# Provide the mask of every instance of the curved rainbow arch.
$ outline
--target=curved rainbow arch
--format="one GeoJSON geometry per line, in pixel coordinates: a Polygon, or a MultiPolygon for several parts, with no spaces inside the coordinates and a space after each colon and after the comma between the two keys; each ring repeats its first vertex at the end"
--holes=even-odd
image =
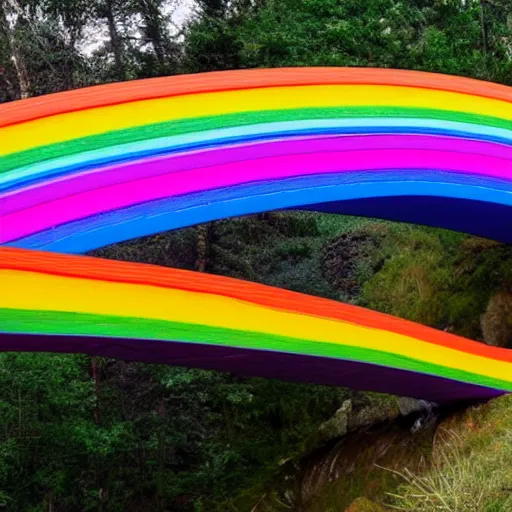
{"type": "Polygon", "coordinates": [[[0,278],[8,293],[0,294],[0,346],[5,350],[77,352],[136,360],[214,369],[244,374],[314,382],[419,397],[440,403],[491,398],[512,391],[512,351],[485,345],[393,317],[333,301],[234,279],[194,272],[72,255],[63,255],[12,248],[0,248],[0,278]]]}
{"type": "Polygon", "coordinates": [[[80,254],[119,241],[223,218],[279,209],[304,209],[385,218],[454,229],[507,242],[512,241],[512,228],[508,213],[511,204],[512,148],[512,91],[507,87],[467,79],[409,71],[377,69],[296,68],[209,73],[112,84],[25,100],[0,107],[0,245],[80,254]]]}
{"type": "Polygon", "coordinates": [[[507,242],[512,240],[509,212],[512,199],[512,89],[468,79],[408,71],[364,69],[299,68],[212,73],[105,85],[0,105],[0,246],[0,350],[78,352],[346,386],[447,402],[488,398],[512,391],[511,353],[385,315],[330,301],[236,280],[169,269],[54,253],[79,253],[124,240],[217,219],[277,209],[303,209],[371,216],[450,228],[507,242]]]}

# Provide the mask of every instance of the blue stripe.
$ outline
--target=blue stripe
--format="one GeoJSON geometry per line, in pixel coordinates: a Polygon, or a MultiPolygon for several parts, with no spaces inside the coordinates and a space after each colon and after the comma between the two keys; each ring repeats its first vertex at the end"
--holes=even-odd
{"type": "MultiPolygon", "coordinates": [[[[414,222],[414,210],[411,218],[404,219],[399,207],[399,197],[434,197],[448,199],[456,199],[509,208],[512,204],[512,192],[509,184],[504,181],[470,177],[459,173],[442,173],[434,171],[422,171],[420,177],[415,169],[417,179],[413,182],[411,171],[363,172],[313,176],[248,184],[236,187],[220,189],[146,203],[90,217],[70,223],[6,244],[11,246],[69,253],[82,253],[111,244],[140,237],[220,219],[281,209],[308,209],[325,211],[327,202],[330,212],[345,213],[344,202],[366,199],[373,216],[414,222]],[[386,205],[387,211],[378,212],[370,203],[384,197],[397,197],[395,213],[393,203],[386,205]]],[[[461,231],[485,236],[487,231],[499,240],[512,241],[512,225],[502,218],[499,230],[488,221],[483,229],[479,223],[475,233],[475,215],[467,215],[462,217],[455,228],[461,231]]],[[[450,211],[438,212],[432,211],[426,224],[451,228],[450,211]]]]}

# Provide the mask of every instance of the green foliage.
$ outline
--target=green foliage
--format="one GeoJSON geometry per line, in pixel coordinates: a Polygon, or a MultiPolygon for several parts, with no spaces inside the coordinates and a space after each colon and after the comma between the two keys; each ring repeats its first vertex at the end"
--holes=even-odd
{"type": "Polygon", "coordinates": [[[507,289],[512,281],[512,253],[508,246],[441,230],[415,227],[394,227],[390,225],[390,233],[386,238],[384,251],[385,262],[380,270],[366,282],[359,303],[367,307],[442,329],[446,329],[474,339],[482,339],[481,316],[485,311],[491,295],[502,289],[507,289]]]}
{"type": "Polygon", "coordinates": [[[189,26],[186,59],[194,70],[227,69],[235,67],[330,66],[365,66],[416,69],[489,79],[510,84],[510,45],[512,34],[507,20],[508,4],[492,8],[486,3],[482,13],[479,2],[469,1],[466,6],[458,0],[439,2],[384,0],[348,0],[341,2],[334,0],[268,0],[258,9],[247,8],[241,15],[239,10],[232,13],[224,11],[223,16],[198,18],[189,26]]]}
{"type": "Polygon", "coordinates": [[[88,359],[81,356],[53,356],[37,354],[7,354],[0,358],[0,484],[2,499],[12,501],[15,510],[37,509],[50,498],[64,507],[83,510],[97,510],[101,505],[113,510],[137,509],[142,495],[158,510],[162,502],[174,503],[175,510],[189,510],[194,502],[219,503],[250,482],[261,480],[277,468],[279,457],[293,448],[298,451],[301,443],[320,421],[335,408],[340,398],[339,390],[269,380],[236,378],[227,374],[154,365],[134,364],[104,360],[100,362],[100,391],[96,392],[88,372],[88,359]],[[96,407],[101,413],[95,417],[96,407]]]}
{"type": "Polygon", "coordinates": [[[212,228],[211,239],[210,262],[207,271],[218,274],[233,276],[305,293],[327,297],[336,297],[335,290],[323,275],[320,263],[320,253],[325,239],[316,222],[317,216],[310,214],[272,213],[267,220],[259,221],[249,217],[215,223],[212,228]]]}
{"type": "Polygon", "coordinates": [[[27,510],[45,496],[45,490],[52,489],[57,499],[70,500],[81,491],[71,484],[69,473],[79,477],[81,471],[76,465],[85,460],[84,454],[87,450],[81,426],[93,407],[93,398],[91,381],[83,370],[85,359],[78,356],[43,356],[39,354],[3,354],[0,359],[0,489],[4,489],[6,499],[13,502],[18,510],[27,510]],[[70,459],[75,461],[73,465],[69,465],[70,459]]]}

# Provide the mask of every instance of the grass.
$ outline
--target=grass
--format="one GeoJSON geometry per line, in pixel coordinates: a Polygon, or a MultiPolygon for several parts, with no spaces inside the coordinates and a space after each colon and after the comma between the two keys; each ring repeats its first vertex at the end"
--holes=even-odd
{"type": "MultiPolygon", "coordinates": [[[[363,497],[375,504],[382,503],[387,497],[386,493],[394,491],[402,482],[401,476],[395,472],[403,467],[419,469],[425,466],[425,461],[429,458],[432,445],[433,432],[427,429],[413,436],[408,429],[395,424],[377,426],[373,429],[356,432],[340,442],[320,463],[318,467],[326,466],[322,475],[316,469],[316,474],[324,480],[323,484],[319,480],[315,492],[310,494],[310,499],[305,503],[307,512],[344,512],[354,501],[363,497]],[[325,476],[335,474],[336,478],[329,482],[325,476]]],[[[354,506],[353,512],[365,509],[354,506]]]]}
{"type": "Polygon", "coordinates": [[[317,225],[320,232],[323,236],[330,237],[334,237],[346,232],[358,229],[370,223],[383,222],[378,220],[367,218],[334,214],[311,214],[315,216],[317,225]]]}
{"type": "Polygon", "coordinates": [[[389,494],[390,500],[389,507],[396,510],[406,511],[487,512],[507,512],[512,510],[512,395],[495,400],[487,405],[471,409],[453,419],[440,429],[434,448],[431,467],[423,474],[416,474],[407,469],[402,471],[390,470],[402,479],[403,483],[394,494],[389,494]]]}
{"type": "Polygon", "coordinates": [[[326,485],[305,510],[309,512],[323,511],[342,512],[354,498],[363,496],[382,504],[382,510],[429,512],[510,512],[512,508],[512,394],[454,414],[441,423],[432,444],[432,438],[419,439],[414,436],[399,449],[400,441],[388,439],[391,448],[389,455],[377,460],[365,455],[371,444],[356,443],[360,452],[354,471],[326,485]]]}

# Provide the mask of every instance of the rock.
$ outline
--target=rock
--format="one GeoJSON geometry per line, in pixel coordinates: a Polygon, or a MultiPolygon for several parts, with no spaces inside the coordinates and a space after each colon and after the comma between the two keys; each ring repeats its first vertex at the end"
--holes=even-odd
{"type": "Polygon", "coordinates": [[[419,412],[420,408],[419,400],[413,398],[405,397],[400,397],[398,401],[398,405],[400,412],[401,416],[406,416],[410,414],[415,412],[419,412]]]}
{"type": "Polygon", "coordinates": [[[384,508],[378,504],[364,497],[360,497],[353,501],[349,507],[345,509],[345,512],[387,512],[384,508]]]}
{"type": "Polygon", "coordinates": [[[489,301],[485,314],[481,317],[481,325],[485,344],[502,347],[509,347],[512,343],[512,293],[505,291],[493,295],[489,301]]]}
{"type": "Polygon", "coordinates": [[[435,403],[417,399],[405,397],[401,397],[398,402],[399,409],[402,416],[407,416],[413,414],[419,414],[419,417],[415,421],[410,430],[413,434],[432,425],[436,421],[438,404],[435,403]]]}
{"type": "Polygon", "coordinates": [[[431,423],[431,419],[436,417],[437,404],[423,400],[403,397],[397,400],[384,400],[365,406],[353,412],[352,400],[345,400],[342,405],[330,419],[324,422],[306,443],[306,452],[313,451],[334,440],[339,439],[351,432],[385,422],[393,421],[401,415],[406,416],[413,414],[420,415],[411,429],[413,433],[427,427],[431,423]]]}
{"type": "Polygon", "coordinates": [[[321,437],[326,441],[341,437],[347,433],[348,427],[349,416],[352,410],[352,404],[351,400],[345,400],[340,408],[336,411],[335,415],[320,426],[318,431],[321,437]]]}
{"type": "Polygon", "coordinates": [[[376,404],[371,404],[350,415],[349,419],[348,430],[353,431],[363,427],[368,427],[383,422],[392,420],[398,417],[400,413],[395,401],[382,402],[378,407],[376,404]]]}
{"type": "Polygon", "coordinates": [[[437,407],[437,404],[424,400],[406,397],[401,397],[398,401],[398,405],[400,412],[401,416],[407,416],[413,413],[430,413],[433,409],[437,407]]]}
{"type": "Polygon", "coordinates": [[[330,419],[320,425],[317,431],[308,442],[308,451],[313,450],[327,443],[332,440],[337,439],[345,435],[348,431],[348,427],[349,417],[352,410],[352,400],[345,400],[342,405],[330,419]]]}
{"type": "Polygon", "coordinates": [[[371,276],[382,263],[382,258],[375,259],[376,249],[380,247],[387,231],[386,225],[375,223],[348,233],[344,233],[325,248],[322,258],[322,268],[324,276],[343,297],[349,298],[358,296],[364,281],[361,277],[362,273],[371,276]]]}

